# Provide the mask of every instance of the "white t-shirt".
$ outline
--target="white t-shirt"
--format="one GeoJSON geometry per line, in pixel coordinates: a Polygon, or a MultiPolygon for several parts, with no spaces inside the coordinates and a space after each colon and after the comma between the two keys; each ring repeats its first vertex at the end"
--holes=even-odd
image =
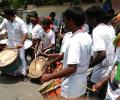
{"type": "Polygon", "coordinates": [[[63,53],[65,51],[66,47],[69,42],[68,41],[71,36],[72,36],[72,32],[67,32],[66,34],[65,32],[64,39],[63,37],[61,48],[60,53],[63,53]]]}
{"type": "Polygon", "coordinates": [[[28,33],[32,33],[32,39],[37,39],[41,37],[42,37],[44,31],[42,27],[38,24],[34,25],[36,26],[31,25],[33,26],[29,28],[32,28],[28,31],[31,31],[28,33]]]}
{"type": "Polygon", "coordinates": [[[26,24],[27,28],[29,33],[27,34],[29,34],[32,28],[32,23],[28,23],[30,24],[26,24]]]}
{"type": "Polygon", "coordinates": [[[50,30],[48,33],[44,33],[42,38],[43,44],[43,48],[47,48],[50,44],[55,44],[55,35],[54,31],[50,30]]]}
{"type": "Polygon", "coordinates": [[[77,71],[73,74],[77,74],[66,78],[65,79],[62,83],[61,90],[61,96],[65,97],[66,98],[76,98],[83,95],[85,93],[86,89],[85,87],[80,84],[88,85],[87,84],[87,72],[88,68],[91,55],[91,49],[92,41],[90,36],[87,32],[83,31],[80,31],[80,30],[76,32],[69,38],[69,43],[66,48],[64,52],[63,67],[63,69],[67,67],[68,67],[69,64],[75,64],[79,65],[77,67],[77,71]]]}
{"type": "Polygon", "coordinates": [[[114,47],[112,38],[113,39],[115,35],[115,33],[114,29],[113,29],[102,23],[103,24],[100,24],[93,29],[92,38],[93,36],[93,58],[95,58],[97,51],[100,51],[105,50],[106,52],[106,58],[100,63],[95,66],[94,67],[94,68],[91,79],[94,83],[96,83],[105,78],[109,73],[113,64],[114,60],[114,47]]]}

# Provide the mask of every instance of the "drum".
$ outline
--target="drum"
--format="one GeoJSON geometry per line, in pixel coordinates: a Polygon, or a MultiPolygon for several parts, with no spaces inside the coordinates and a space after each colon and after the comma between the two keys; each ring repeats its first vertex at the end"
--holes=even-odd
{"type": "Polygon", "coordinates": [[[31,62],[33,63],[31,63],[29,68],[29,72],[28,76],[31,78],[38,78],[43,74],[45,67],[47,59],[45,57],[41,56],[39,57],[38,57],[31,62]]]}
{"type": "Polygon", "coordinates": [[[58,100],[59,95],[60,97],[61,91],[61,79],[55,79],[48,82],[45,82],[44,85],[43,83],[39,89],[39,92],[43,95],[45,99],[50,100],[48,99],[53,100],[58,100]]]}
{"type": "Polygon", "coordinates": [[[21,62],[18,56],[18,50],[16,49],[7,49],[0,52],[0,69],[3,73],[7,73],[14,72],[16,69],[17,71],[17,69],[21,64],[21,62]]]}
{"type": "Polygon", "coordinates": [[[24,44],[24,48],[27,49],[29,49],[32,45],[33,44],[32,41],[27,39],[28,40],[25,40],[24,44]]]}

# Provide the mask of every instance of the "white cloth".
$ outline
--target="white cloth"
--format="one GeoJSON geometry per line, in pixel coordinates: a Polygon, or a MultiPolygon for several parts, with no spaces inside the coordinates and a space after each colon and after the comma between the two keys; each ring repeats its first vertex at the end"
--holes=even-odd
{"type": "Polygon", "coordinates": [[[120,86],[119,84],[119,88],[114,91],[113,92],[109,83],[108,82],[108,87],[106,97],[107,100],[116,100],[120,95],[120,86]]]}
{"type": "Polygon", "coordinates": [[[72,32],[67,32],[67,34],[66,32],[62,41],[62,43],[60,53],[64,53],[64,52],[66,49],[68,42],[69,44],[69,39],[72,35],[72,32]]]}
{"type": "Polygon", "coordinates": [[[26,24],[28,31],[29,34],[32,28],[32,23],[28,23],[30,24],[26,24]]]}
{"type": "Polygon", "coordinates": [[[86,89],[85,87],[80,84],[88,85],[87,84],[87,72],[88,68],[91,55],[91,49],[92,41],[90,36],[87,32],[83,31],[78,31],[76,32],[71,36],[69,40],[69,44],[67,45],[65,46],[67,46],[64,52],[63,67],[63,69],[67,67],[68,67],[69,64],[75,64],[79,65],[77,67],[77,71],[73,74],[77,74],[66,78],[62,83],[61,90],[61,96],[65,97],[66,98],[76,98],[83,95],[85,93],[86,89]],[[80,73],[78,74],[76,73],[80,73]]]}
{"type": "Polygon", "coordinates": [[[54,31],[50,30],[48,33],[44,33],[42,38],[43,44],[43,49],[48,47],[49,45],[54,44],[55,44],[55,35],[54,31]]]}
{"type": "Polygon", "coordinates": [[[29,33],[32,33],[32,39],[37,39],[42,37],[44,31],[42,27],[38,24],[34,25],[36,26],[31,25],[33,26],[29,28],[29,33]],[[30,28],[31,28],[31,29],[30,30],[30,28]]]}
{"type": "MultiPolygon", "coordinates": [[[[11,47],[15,47],[22,42],[22,39],[23,35],[27,34],[28,32],[26,25],[23,20],[16,16],[13,22],[12,22],[8,20],[3,23],[0,25],[0,29],[2,29],[6,28],[7,29],[8,37],[8,46],[11,47]]],[[[27,67],[25,59],[24,48],[23,46],[20,50],[19,48],[19,56],[21,60],[22,64],[21,65],[16,72],[16,73],[20,73],[21,74],[26,75],[26,71],[27,67]]]]}
{"type": "Polygon", "coordinates": [[[94,67],[93,74],[92,72],[91,82],[92,80],[95,84],[96,83],[105,78],[109,73],[111,69],[112,64],[113,66],[114,58],[114,50],[113,39],[115,35],[115,33],[114,29],[111,28],[104,24],[100,24],[94,28],[93,31],[92,35],[93,39],[93,58],[95,58],[97,51],[100,51],[105,50],[106,52],[106,58],[100,63],[95,66],[94,67]]]}

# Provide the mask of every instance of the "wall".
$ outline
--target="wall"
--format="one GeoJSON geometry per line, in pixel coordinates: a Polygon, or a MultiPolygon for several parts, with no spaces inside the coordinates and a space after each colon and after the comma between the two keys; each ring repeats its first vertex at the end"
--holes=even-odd
{"type": "MultiPolygon", "coordinates": [[[[38,12],[38,14],[41,18],[49,15],[50,13],[50,12],[54,11],[56,13],[56,17],[59,21],[62,15],[62,11],[63,12],[69,7],[71,7],[69,5],[63,6],[42,6],[38,7],[32,6],[30,5],[28,8],[28,10],[22,11],[22,14],[24,21],[26,16],[28,13],[31,13],[29,12],[34,10],[38,12]]],[[[98,3],[96,4],[84,4],[80,6],[84,9],[84,10],[90,6],[95,5],[102,5],[98,3]]]]}

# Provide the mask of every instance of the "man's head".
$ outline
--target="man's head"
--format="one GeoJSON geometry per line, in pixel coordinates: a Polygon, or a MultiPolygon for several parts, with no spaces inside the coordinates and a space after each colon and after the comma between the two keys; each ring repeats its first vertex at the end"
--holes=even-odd
{"type": "Polygon", "coordinates": [[[15,13],[14,9],[10,8],[5,8],[7,9],[4,9],[5,18],[8,20],[13,21],[16,13],[15,13]]]}
{"type": "Polygon", "coordinates": [[[31,23],[34,25],[38,23],[38,13],[36,11],[32,11],[30,15],[31,23]]]}
{"type": "Polygon", "coordinates": [[[79,7],[72,7],[74,8],[69,8],[63,13],[63,17],[66,25],[66,29],[67,28],[71,31],[74,29],[72,28],[78,27],[82,27],[85,22],[86,19],[84,11],[79,7]]]}
{"type": "Polygon", "coordinates": [[[104,14],[105,14],[102,9],[101,7],[97,6],[91,6],[93,7],[89,7],[86,11],[87,20],[88,24],[94,27],[98,24],[104,22],[104,14]]]}
{"type": "Polygon", "coordinates": [[[30,14],[29,13],[26,17],[26,22],[28,25],[31,21],[30,18],[30,14]]]}
{"type": "Polygon", "coordinates": [[[55,12],[51,12],[49,16],[51,17],[52,21],[53,21],[56,15],[55,12]]]}
{"type": "Polygon", "coordinates": [[[47,32],[50,28],[51,22],[52,21],[48,18],[44,18],[42,22],[43,29],[47,32]]]}

